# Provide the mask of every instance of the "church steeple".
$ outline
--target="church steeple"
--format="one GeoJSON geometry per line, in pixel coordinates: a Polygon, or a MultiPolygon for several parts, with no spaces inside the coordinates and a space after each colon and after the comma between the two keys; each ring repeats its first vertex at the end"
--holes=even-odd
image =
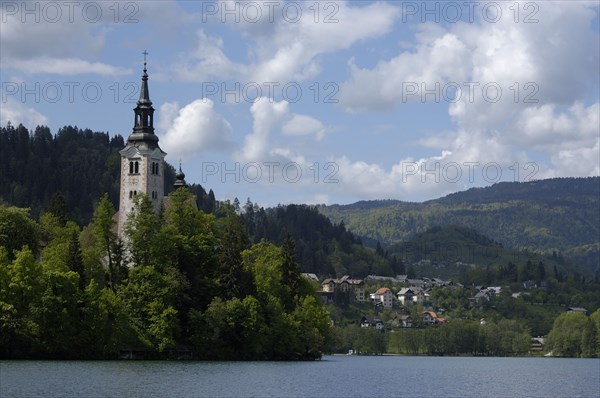
{"type": "Polygon", "coordinates": [[[152,103],[149,96],[148,82],[147,63],[146,57],[148,53],[144,50],[144,66],[140,91],[140,96],[137,105],[134,109],[135,120],[132,134],[128,138],[128,143],[135,145],[147,146],[149,150],[158,147],[158,137],[154,134],[153,119],[154,108],[152,107],[152,103]]]}
{"type": "Polygon", "coordinates": [[[140,96],[138,102],[137,101],[138,106],[147,104],[147,105],[151,106],[152,104],[149,97],[148,83],[147,64],[146,55],[148,54],[147,51],[144,51],[144,66],[142,78],[142,83],[140,92],[140,96]]]}
{"type": "Polygon", "coordinates": [[[119,237],[123,237],[128,215],[134,210],[135,197],[140,194],[146,194],[153,204],[156,212],[158,212],[163,202],[164,194],[164,183],[165,167],[164,158],[166,154],[158,145],[159,138],[154,134],[153,119],[154,110],[149,96],[147,67],[146,56],[148,52],[144,51],[144,65],[141,83],[140,96],[134,111],[135,118],[133,132],[129,135],[125,147],[120,151],[121,161],[120,198],[119,205],[118,228],[119,237]]]}

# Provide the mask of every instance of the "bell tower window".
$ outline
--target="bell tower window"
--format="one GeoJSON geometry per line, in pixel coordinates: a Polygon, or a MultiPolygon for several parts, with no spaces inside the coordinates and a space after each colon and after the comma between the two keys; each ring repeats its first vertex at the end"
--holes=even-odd
{"type": "Polygon", "coordinates": [[[151,174],[154,175],[159,175],[159,163],[157,162],[152,162],[151,165],[151,174]]]}
{"type": "Polygon", "coordinates": [[[139,174],[139,161],[133,161],[133,160],[129,162],[129,174],[139,174]]]}

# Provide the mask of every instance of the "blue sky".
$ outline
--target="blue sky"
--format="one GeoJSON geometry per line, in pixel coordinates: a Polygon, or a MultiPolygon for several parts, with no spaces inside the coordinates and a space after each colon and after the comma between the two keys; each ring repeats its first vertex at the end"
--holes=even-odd
{"type": "Polygon", "coordinates": [[[501,181],[516,181],[565,176],[595,176],[600,174],[599,2],[421,2],[399,1],[388,2],[272,1],[234,2],[151,1],[141,2],[2,2],[0,41],[0,124],[48,125],[54,133],[65,124],[129,136],[133,123],[133,108],[138,97],[144,50],[148,50],[149,93],[154,104],[156,132],[171,164],[177,165],[181,158],[188,180],[214,190],[218,199],[249,198],[265,206],[289,203],[347,203],[370,199],[428,200],[453,192],[501,181]]]}

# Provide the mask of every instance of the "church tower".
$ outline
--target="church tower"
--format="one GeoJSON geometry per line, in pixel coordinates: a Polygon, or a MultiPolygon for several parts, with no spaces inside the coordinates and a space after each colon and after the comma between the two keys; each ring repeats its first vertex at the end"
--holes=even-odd
{"type": "Polygon", "coordinates": [[[134,125],[132,133],[128,138],[125,148],[120,151],[121,159],[120,199],[118,218],[118,234],[121,238],[124,233],[124,227],[128,214],[132,211],[135,197],[142,193],[146,194],[154,204],[154,209],[158,211],[162,203],[164,195],[164,158],[166,154],[158,145],[159,138],[154,134],[153,119],[154,110],[149,96],[148,83],[148,77],[145,57],[148,52],[144,52],[144,66],[139,100],[134,111],[134,125]]]}

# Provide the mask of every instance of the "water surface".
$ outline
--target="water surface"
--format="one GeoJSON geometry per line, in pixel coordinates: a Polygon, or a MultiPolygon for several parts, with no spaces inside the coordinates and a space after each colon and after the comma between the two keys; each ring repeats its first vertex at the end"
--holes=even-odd
{"type": "Polygon", "coordinates": [[[319,362],[215,362],[125,361],[0,361],[0,397],[261,397],[504,397],[600,397],[600,359],[518,358],[476,358],[383,356],[379,357],[339,356],[326,356],[319,362]]]}

